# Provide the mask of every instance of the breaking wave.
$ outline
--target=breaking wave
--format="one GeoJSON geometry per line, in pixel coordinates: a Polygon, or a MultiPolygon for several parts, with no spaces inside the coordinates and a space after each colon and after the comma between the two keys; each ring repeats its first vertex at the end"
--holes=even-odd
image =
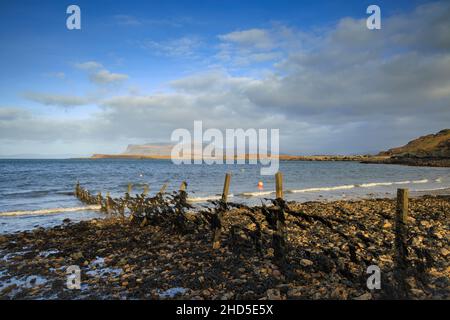
{"type": "Polygon", "coordinates": [[[256,192],[244,192],[239,194],[240,196],[245,197],[252,197],[265,195],[269,195],[276,192],[274,191],[258,191],[256,192]]]}
{"type": "MultiPolygon", "coordinates": [[[[210,200],[219,200],[221,199],[221,195],[217,195],[213,196],[197,197],[190,197],[186,200],[189,202],[206,202],[210,200]]],[[[233,197],[233,194],[229,194],[228,197],[233,197]]]]}
{"type": "Polygon", "coordinates": [[[36,210],[32,210],[16,211],[4,212],[0,212],[0,216],[11,216],[32,215],[39,215],[52,214],[66,212],[72,212],[88,210],[100,210],[100,206],[98,205],[92,205],[88,206],[81,207],[59,208],[44,209],[36,210]]]}
{"type": "Polygon", "coordinates": [[[311,188],[301,189],[287,190],[287,192],[292,193],[314,192],[321,191],[327,191],[340,190],[351,189],[355,188],[356,185],[340,185],[342,186],[324,187],[311,188]]]}
{"type": "MultiPolygon", "coordinates": [[[[416,180],[412,181],[406,180],[407,181],[384,182],[372,182],[360,184],[342,185],[335,186],[317,187],[301,189],[294,189],[286,190],[286,193],[300,193],[315,192],[328,191],[343,190],[347,190],[357,188],[369,188],[379,186],[404,185],[402,184],[417,184],[426,183],[430,181],[427,179],[423,179],[421,180],[416,180]]],[[[248,197],[256,197],[264,195],[269,195],[275,193],[275,191],[264,191],[260,192],[246,192],[239,194],[239,196],[248,197]]]]}

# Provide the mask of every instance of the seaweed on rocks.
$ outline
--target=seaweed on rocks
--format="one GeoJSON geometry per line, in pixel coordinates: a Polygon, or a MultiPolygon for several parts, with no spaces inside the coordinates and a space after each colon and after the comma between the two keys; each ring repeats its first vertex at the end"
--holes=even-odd
{"type": "MultiPolygon", "coordinates": [[[[205,209],[196,210],[187,203],[186,193],[176,192],[169,194],[162,192],[152,196],[145,194],[111,199],[109,218],[76,223],[68,222],[50,229],[38,228],[30,231],[0,236],[0,298],[5,299],[225,299],[391,299],[405,297],[409,299],[450,299],[449,235],[450,219],[450,197],[423,197],[411,199],[404,243],[407,252],[403,277],[407,295],[402,295],[397,281],[395,201],[388,199],[374,199],[353,201],[311,202],[307,203],[270,201],[257,206],[228,203],[225,209],[218,201],[205,209]],[[278,262],[274,236],[281,206],[284,214],[285,248],[283,265],[278,262]],[[66,289],[66,268],[74,264],[80,266],[82,273],[82,290],[66,289]],[[381,271],[381,290],[372,290],[367,287],[367,268],[375,264],[381,271]],[[213,234],[217,226],[212,217],[222,211],[220,222],[220,247],[212,250],[213,234]]],[[[77,195],[86,201],[99,198],[79,187],[77,195]]]]}

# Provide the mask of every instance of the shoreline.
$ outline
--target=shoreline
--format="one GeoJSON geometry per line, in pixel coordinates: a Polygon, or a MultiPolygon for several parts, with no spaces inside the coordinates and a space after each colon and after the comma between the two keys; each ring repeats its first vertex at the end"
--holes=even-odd
{"type": "MultiPolygon", "coordinates": [[[[144,225],[117,217],[73,223],[66,221],[63,225],[47,229],[43,228],[0,236],[0,299],[124,299],[309,299],[395,299],[392,274],[394,262],[392,252],[394,232],[395,199],[365,199],[352,201],[342,200],[327,202],[288,202],[289,208],[307,215],[302,218],[287,214],[288,253],[286,266],[281,268],[275,260],[271,240],[271,231],[257,207],[246,207],[231,209],[225,212],[220,250],[211,249],[211,231],[203,225],[186,233],[180,232],[167,225],[153,224],[144,225]],[[383,275],[383,290],[370,291],[365,287],[366,269],[369,264],[379,265],[383,275]],[[65,287],[66,280],[65,269],[70,265],[80,265],[82,272],[82,290],[70,290],[65,287]],[[252,240],[256,226],[248,216],[248,212],[254,212],[254,217],[262,229],[262,253],[257,255],[252,240]]],[[[446,195],[411,196],[408,226],[411,238],[409,259],[412,267],[409,283],[411,299],[450,299],[450,269],[448,258],[450,251],[448,245],[450,218],[450,197],[446,195]],[[427,274],[426,280],[420,275],[427,274]]]]}
{"type": "MultiPolygon", "coordinates": [[[[380,156],[366,156],[364,155],[348,156],[333,155],[329,156],[298,156],[280,155],[279,161],[286,162],[293,162],[297,161],[302,162],[357,162],[363,164],[375,164],[396,165],[400,165],[418,167],[437,167],[446,168],[450,167],[450,158],[395,158],[380,156]]],[[[95,160],[157,160],[170,161],[173,159],[169,156],[131,155],[95,155],[88,157],[58,158],[1,158],[0,160],[84,160],[88,161],[95,160]]],[[[257,157],[233,157],[234,160],[242,159],[247,160],[257,157]]],[[[225,157],[223,161],[227,161],[225,157]]]]}
{"type": "Polygon", "coordinates": [[[407,157],[390,157],[385,159],[369,159],[361,161],[361,163],[366,164],[378,164],[399,165],[413,166],[424,167],[450,167],[450,158],[429,158],[407,157]]]}
{"type": "MultiPolygon", "coordinates": [[[[309,156],[280,155],[277,157],[279,161],[294,161],[317,162],[321,162],[325,161],[332,162],[336,161],[347,162],[357,162],[363,164],[375,164],[398,165],[421,167],[450,167],[450,158],[429,158],[407,157],[391,157],[383,156],[361,155],[331,155],[309,156]]],[[[98,154],[85,158],[73,158],[73,159],[81,160],[117,159],[142,160],[171,160],[170,156],[131,155],[111,155],[98,154]]],[[[234,156],[233,160],[243,159],[247,160],[252,159],[258,159],[257,154],[243,157],[234,156]]],[[[226,157],[224,157],[224,161],[227,161],[226,157]]],[[[196,158],[191,158],[189,159],[193,160],[196,158]]]]}
{"type": "MultiPolygon", "coordinates": [[[[1,211],[0,214],[0,218],[5,217],[38,216],[53,215],[83,211],[100,211],[102,206],[96,205],[83,205],[85,206],[71,207],[64,207],[29,210],[1,211]]],[[[368,192],[359,196],[347,196],[344,198],[339,199],[333,198],[328,198],[324,196],[318,191],[309,191],[312,193],[318,194],[316,198],[312,200],[298,201],[300,200],[287,200],[299,204],[313,201],[323,203],[329,203],[337,201],[356,201],[373,200],[394,199],[397,195],[394,193],[385,194],[385,196],[373,196],[373,193],[368,192]]],[[[426,190],[411,190],[409,196],[412,198],[416,198],[426,196],[450,196],[450,187],[439,188],[426,190]]],[[[188,197],[187,201],[193,205],[198,204],[204,204],[210,201],[215,201],[220,199],[219,194],[214,196],[194,197],[188,197]]],[[[233,195],[229,195],[230,199],[234,199],[237,197],[247,198],[248,199],[253,198],[253,196],[233,195]]],[[[272,191],[266,191],[261,194],[263,195],[276,194],[275,190],[272,191]]],[[[286,194],[294,194],[296,193],[288,190],[287,189],[286,194]]],[[[323,187],[325,190],[334,187],[323,187]]]]}

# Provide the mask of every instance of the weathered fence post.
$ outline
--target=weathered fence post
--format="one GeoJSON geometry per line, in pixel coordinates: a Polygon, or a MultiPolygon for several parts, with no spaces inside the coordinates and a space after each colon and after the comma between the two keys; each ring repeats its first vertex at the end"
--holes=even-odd
{"type": "Polygon", "coordinates": [[[128,187],[127,190],[128,194],[130,194],[131,196],[132,190],[132,183],[128,183],[128,187]]]}
{"type": "Polygon", "coordinates": [[[408,209],[408,204],[409,190],[407,189],[398,189],[397,192],[397,212],[398,220],[405,224],[407,223],[408,209]]]}
{"type": "Polygon", "coordinates": [[[110,192],[107,192],[106,197],[106,212],[109,214],[111,210],[110,197],[110,192]]]}
{"type": "Polygon", "coordinates": [[[78,180],[75,187],[75,195],[78,199],[79,197],[80,189],[80,185],[78,180]]]}
{"type": "Polygon", "coordinates": [[[226,173],[225,177],[222,196],[221,199],[220,206],[217,210],[216,214],[212,218],[213,240],[213,249],[218,249],[220,246],[220,240],[222,228],[222,220],[223,214],[227,207],[226,206],[228,196],[231,177],[231,173],[226,173]]]}
{"type": "Polygon", "coordinates": [[[187,184],[184,180],[180,185],[178,194],[175,197],[175,204],[176,218],[174,224],[177,227],[178,231],[185,231],[186,223],[186,217],[184,211],[187,201],[187,194],[186,192],[187,184]]]}
{"type": "Polygon", "coordinates": [[[276,183],[276,198],[279,199],[283,199],[283,183],[282,178],[283,180],[282,174],[281,172],[277,172],[275,175],[276,183]]]}
{"type": "Polygon", "coordinates": [[[143,195],[147,195],[149,192],[149,188],[148,184],[145,184],[144,186],[143,195]]]}
{"type": "Polygon", "coordinates": [[[102,196],[100,191],[97,195],[97,204],[101,206],[102,204],[102,196]]]}
{"type": "Polygon", "coordinates": [[[394,260],[395,264],[394,268],[394,276],[398,287],[397,292],[400,298],[408,298],[408,285],[406,281],[407,275],[408,263],[407,258],[408,254],[407,243],[407,228],[408,206],[408,199],[409,189],[397,189],[397,201],[395,221],[395,247],[394,260]]]}
{"type": "Polygon", "coordinates": [[[286,236],[285,227],[285,203],[283,197],[283,183],[282,179],[283,177],[281,172],[277,172],[275,176],[276,184],[276,202],[279,207],[275,214],[276,219],[275,224],[275,229],[273,235],[274,256],[276,261],[281,265],[284,265],[285,259],[286,236]]]}
{"type": "Polygon", "coordinates": [[[223,202],[227,202],[227,198],[228,198],[230,182],[231,178],[231,174],[229,173],[228,172],[225,176],[224,186],[223,187],[222,200],[223,202]]]}
{"type": "Polygon", "coordinates": [[[166,182],[161,188],[159,192],[157,193],[161,195],[164,194],[167,187],[167,186],[166,182]]]}

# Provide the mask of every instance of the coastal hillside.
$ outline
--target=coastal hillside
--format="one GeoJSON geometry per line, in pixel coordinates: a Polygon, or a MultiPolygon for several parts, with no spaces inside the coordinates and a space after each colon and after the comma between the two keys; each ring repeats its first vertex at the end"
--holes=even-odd
{"type": "Polygon", "coordinates": [[[450,129],[444,129],[435,134],[431,134],[420,137],[409,142],[405,145],[400,147],[393,148],[379,153],[379,156],[394,156],[398,157],[402,156],[415,157],[433,157],[431,158],[450,157],[450,129]]]}
{"type": "Polygon", "coordinates": [[[390,149],[379,153],[378,155],[361,162],[366,163],[403,164],[401,165],[422,166],[445,167],[450,167],[450,129],[444,129],[435,134],[431,134],[414,139],[403,146],[390,149]]]}

